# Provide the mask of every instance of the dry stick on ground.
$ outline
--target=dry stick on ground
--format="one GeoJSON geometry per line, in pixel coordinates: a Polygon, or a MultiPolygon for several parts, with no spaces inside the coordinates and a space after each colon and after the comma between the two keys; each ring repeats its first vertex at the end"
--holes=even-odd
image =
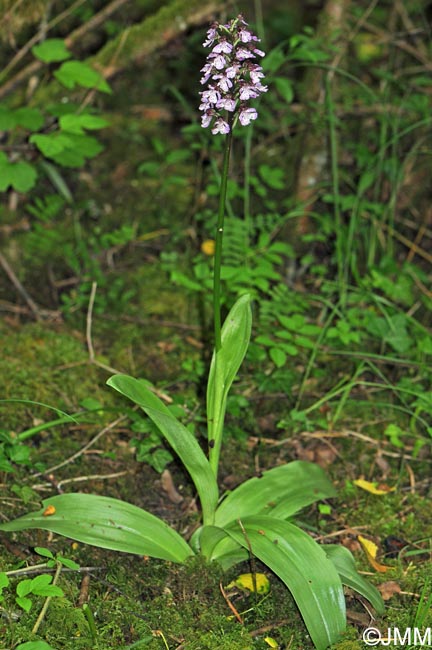
{"type": "MultiPolygon", "coordinates": [[[[57,486],[60,490],[63,485],[89,481],[92,480],[104,480],[116,478],[127,475],[127,474],[131,473],[131,470],[123,470],[123,471],[107,474],[103,475],[103,474],[86,475],[62,480],[57,482],[57,486]]],[[[32,484],[31,488],[35,490],[42,490],[48,487],[52,488],[52,483],[51,482],[44,484],[32,484]]]]}
{"type": "Polygon", "coordinates": [[[235,607],[232,603],[225,591],[223,587],[222,582],[220,582],[219,585],[220,590],[222,595],[228,606],[233,613],[236,619],[242,624],[244,623],[239,613],[235,607]]]}
{"type": "MultiPolygon", "coordinates": [[[[48,596],[45,601],[40,613],[36,621],[32,630],[32,634],[36,634],[44,618],[51,600],[51,596],[48,596]]],[[[58,561],[54,577],[52,581],[52,585],[56,585],[62,570],[62,564],[58,561]]]]}
{"type": "Polygon", "coordinates": [[[24,288],[6,259],[2,253],[0,253],[0,264],[3,269],[14,286],[23,298],[33,313],[36,319],[40,321],[41,314],[41,310],[27,292],[24,288]]]}
{"type": "Polygon", "coordinates": [[[60,463],[47,469],[42,472],[37,473],[32,476],[34,478],[50,474],[55,471],[79,458],[83,454],[99,440],[105,434],[113,429],[122,422],[126,420],[128,416],[123,415],[118,418],[106,426],[100,431],[83,447],[78,451],[68,458],[60,463]]]}

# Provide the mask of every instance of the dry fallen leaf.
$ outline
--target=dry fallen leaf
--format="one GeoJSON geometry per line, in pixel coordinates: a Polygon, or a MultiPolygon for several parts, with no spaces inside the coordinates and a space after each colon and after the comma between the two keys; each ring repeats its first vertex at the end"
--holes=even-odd
{"type": "Polygon", "coordinates": [[[354,485],[372,494],[377,495],[384,495],[390,492],[395,491],[395,487],[391,487],[384,484],[378,484],[377,482],[373,482],[367,481],[363,479],[358,479],[353,481],[354,485]]]}
{"type": "Polygon", "coordinates": [[[384,565],[380,563],[375,559],[378,551],[378,547],[373,541],[363,537],[359,535],[357,539],[360,543],[364,551],[371,566],[378,572],[383,573],[387,571],[393,567],[384,565]]]}
{"type": "Polygon", "coordinates": [[[401,587],[397,582],[393,581],[388,581],[378,586],[378,590],[379,590],[384,601],[388,600],[395,594],[401,593],[401,587]]]}

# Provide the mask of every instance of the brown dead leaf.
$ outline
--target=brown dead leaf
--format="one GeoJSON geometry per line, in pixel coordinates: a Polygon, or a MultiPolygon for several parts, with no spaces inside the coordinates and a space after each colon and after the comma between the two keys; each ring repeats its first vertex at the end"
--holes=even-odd
{"type": "Polygon", "coordinates": [[[397,582],[393,581],[387,581],[378,586],[378,590],[379,590],[384,601],[389,600],[393,595],[401,593],[401,587],[397,582]]]}
{"type": "Polygon", "coordinates": [[[175,487],[170,471],[166,468],[161,475],[161,485],[163,489],[166,493],[170,501],[176,504],[180,504],[183,500],[183,496],[179,494],[175,487]]]}
{"type": "Polygon", "coordinates": [[[361,550],[361,546],[357,539],[356,539],[352,537],[345,537],[340,540],[340,541],[342,545],[352,552],[357,552],[361,550]]]}
{"type": "Polygon", "coordinates": [[[158,348],[158,349],[165,353],[169,353],[176,349],[177,346],[176,343],[167,341],[159,341],[155,344],[158,348]]]}

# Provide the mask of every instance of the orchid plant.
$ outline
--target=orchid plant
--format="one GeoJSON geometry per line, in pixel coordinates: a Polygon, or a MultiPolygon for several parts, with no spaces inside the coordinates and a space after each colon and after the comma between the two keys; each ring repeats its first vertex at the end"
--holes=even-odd
{"type": "Polygon", "coordinates": [[[162,520],[137,506],[109,497],[77,493],[63,494],[45,499],[41,510],[0,525],[1,531],[17,531],[34,528],[47,530],[95,546],[182,563],[198,552],[209,561],[218,561],[224,570],[255,555],[282,580],[293,595],[315,647],[323,650],[338,639],[346,624],[343,583],[356,590],[370,601],[377,611],[382,611],[383,605],[379,592],[356,572],[353,557],[347,549],[336,545],[320,545],[292,521],[298,511],[318,500],[335,497],[335,489],[321,468],[313,463],[296,461],[267,470],[259,477],[251,478],[230,492],[220,495],[217,481],[228,393],[248,349],[252,323],[250,295],[243,295],[234,303],[222,327],[220,312],[220,276],[226,193],[233,128],[239,123],[244,127],[257,118],[257,110],[248,103],[268,90],[262,83],[265,74],[256,59],[265,55],[257,46],[259,40],[251,31],[241,15],[226,24],[214,23],[208,31],[204,46],[210,49],[200,82],[208,88],[201,93],[202,126],[226,137],[221,181],[214,263],[214,323],[215,345],[209,373],[207,393],[208,455],[204,452],[197,439],[153,392],[148,382],[125,375],[114,375],[106,383],[142,409],[158,428],[187,470],[193,482],[201,504],[202,520],[189,542],[162,520]]]}

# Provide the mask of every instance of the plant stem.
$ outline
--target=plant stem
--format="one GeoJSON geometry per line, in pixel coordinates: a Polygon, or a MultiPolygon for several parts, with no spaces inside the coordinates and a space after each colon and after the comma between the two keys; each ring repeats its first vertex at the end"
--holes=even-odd
{"type": "MultiPolygon", "coordinates": [[[[32,633],[35,634],[37,633],[47,611],[49,604],[51,600],[51,596],[48,596],[45,601],[40,613],[36,621],[32,630],[32,633]]],[[[57,564],[56,569],[54,577],[52,581],[52,585],[56,585],[62,570],[62,565],[59,561],[57,564]]]]}
{"type": "Polygon", "coordinates": [[[221,290],[220,283],[223,236],[225,209],[230,156],[232,141],[232,121],[230,124],[230,131],[227,135],[226,139],[221,178],[218,212],[218,217],[215,241],[214,273],[213,288],[214,326],[215,348],[216,354],[221,348],[221,307],[220,302],[221,290]]]}

